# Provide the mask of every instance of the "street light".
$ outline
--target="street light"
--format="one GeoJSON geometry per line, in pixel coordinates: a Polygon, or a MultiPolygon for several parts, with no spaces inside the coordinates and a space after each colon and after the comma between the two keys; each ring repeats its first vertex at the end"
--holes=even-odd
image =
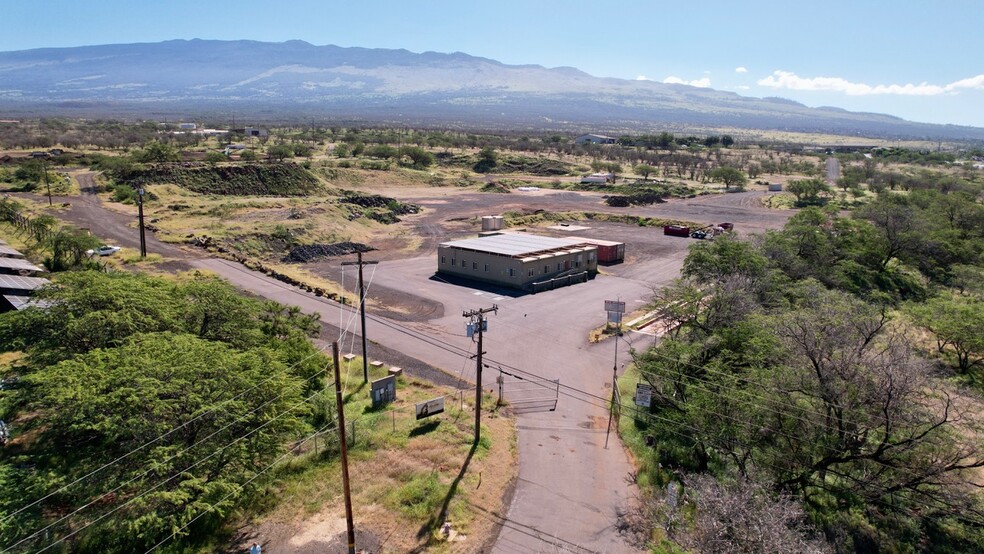
{"type": "Polygon", "coordinates": [[[145,189],[141,187],[137,189],[138,199],[138,213],[139,225],[140,247],[140,255],[142,259],[146,257],[146,248],[145,233],[143,209],[143,200],[145,193],[145,189]]]}

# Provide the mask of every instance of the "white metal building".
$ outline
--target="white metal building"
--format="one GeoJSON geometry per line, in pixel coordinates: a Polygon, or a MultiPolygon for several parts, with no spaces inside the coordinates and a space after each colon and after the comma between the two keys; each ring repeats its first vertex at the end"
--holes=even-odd
{"type": "Polygon", "coordinates": [[[536,292],[585,281],[596,276],[598,259],[596,246],[577,239],[557,238],[515,233],[505,233],[442,243],[438,247],[438,273],[481,281],[503,286],[536,292]]]}

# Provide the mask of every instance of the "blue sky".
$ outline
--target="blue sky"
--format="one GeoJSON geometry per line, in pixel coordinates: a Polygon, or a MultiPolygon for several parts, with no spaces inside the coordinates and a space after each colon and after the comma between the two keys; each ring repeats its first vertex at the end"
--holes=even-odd
{"type": "Polygon", "coordinates": [[[984,0],[867,0],[814,2],[757,0],[591,1],[573,0],[417,1],[301,0],[272,1],[102,0],[6,0],[4,6],[5,31],[0,34],[0,51],[115,43],[152,42],[180,38],[277,41],[300,39],[311,43],[446,52],[460,51],[512,64],[576,67],[596,76],[691,83],[750,96],[782,96],[813,106],[835,106],[855,111],[887,113],[916,121],[984,126],[984,0]]]}

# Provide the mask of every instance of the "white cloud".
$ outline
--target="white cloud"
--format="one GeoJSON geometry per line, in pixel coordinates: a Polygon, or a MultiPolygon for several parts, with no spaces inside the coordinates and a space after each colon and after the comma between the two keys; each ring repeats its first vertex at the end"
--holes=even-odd
{"type": "Polygon", "coordinates": [[[984,90],[984,74],[960,80],[944,85],[937,85],[924,82],[917,84],[910,83],[902,85],[895,84],[883,85],[871,85],[863,83],[855,83],[839,77],[821,77],[807,78],[801,77],[792,72],[777,70],[771,75],[757,81],[758,85],[772,88],[808,91],[830,91],[841,92],[851,96],[880,95],[932,96],[949,93],[956,93],[961,89],[969,89],[984,90]]]}
{"type": "Polygon", "coordinates": [[[650,79],[644,75],[638,75],[635,79],[635,80],[640,81],[649,81],[652,79],[650,79]]]}
{"type": "Polygon", "coordinates": [[[743,66],[738,66],[740,67],[735,68],[735,72],[738,73],[747,73],[748,69],[743,66]]]}
{"type": "Polygon", "coordinates": [[[679,84],[702,88],[710,87],[711,83],[710,78],[706,77],[700,79],[689,81],[673,76],[668,76],[661,82],[668,84],[679,84]]]}

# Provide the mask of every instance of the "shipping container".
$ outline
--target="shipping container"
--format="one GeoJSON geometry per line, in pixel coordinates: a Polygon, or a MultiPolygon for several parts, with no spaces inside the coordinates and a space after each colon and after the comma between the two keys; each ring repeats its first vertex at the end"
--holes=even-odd
{"type": "Polygon", "coordinates": [[[674,225],[665,225],[663,229],[664,229],[664,235],[683,237],[689,237],[691,232],[690,228],[686,226],[674,225]]]}

